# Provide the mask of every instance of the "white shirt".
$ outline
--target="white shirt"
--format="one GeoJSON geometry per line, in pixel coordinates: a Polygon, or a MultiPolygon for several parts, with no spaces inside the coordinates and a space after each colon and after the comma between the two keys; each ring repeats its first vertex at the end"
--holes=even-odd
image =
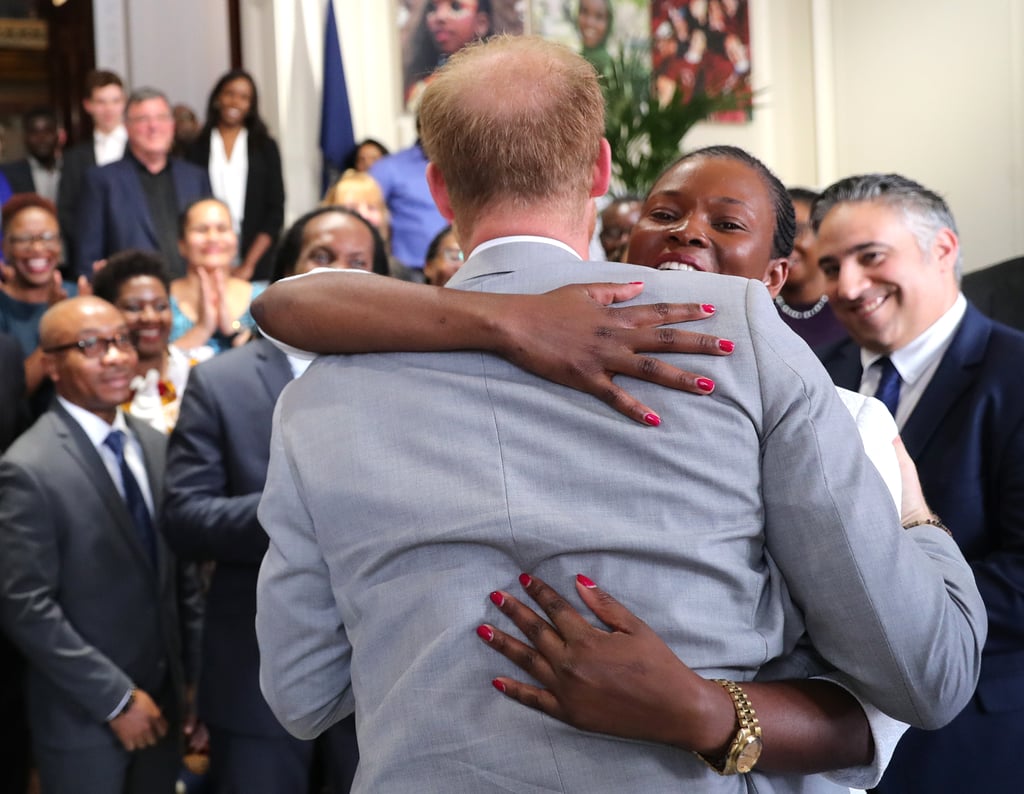
{"type": "Polygon", "coordinates": [[[120,430],[125,433],[126,441],[124,448],[125,461],[139,486],[151,516],[154,514],[153,500],[141,446],[134,433],[128,425],[120,408],[118,408],[112,425],[96,415],[58,395],[59,404],[65,409],[84,431],[99,454],[115,486],[123,499],[125,494],[120,467],[115,454],[104,442],[108,435],[114,430],[120,430]]]}
{"type": "MultiPolygon", "coordinates": [[[[966,298],[960,293],[952,306],[934,323],[908,345],[888,355],[900,376],[901,381],[900,396],[895,418],[897,425],[901,430],[916,406],[935,373],[967,308],[966,298]]],[[[871,366],[884,356],[861,348],[862,377],[859,392],[871,396],[875,394],[880,378],[879,368],[871,366]]]]}
{"type": "Polygon", "coordinates": [[[235,141],[230,158],[227,155],[223,139],[215,126],[211,132],[209,161],[208,165],[209,175],[214,196],[224,202],[230,210],[236,234],[240,235],[245,201],[248,170],[248,148],[247,144],[248,132],[244,127],[240,130],[235,141]]]}
{"type": "Polygon", "coordinates": [[[102,166],[119,160],[123,158],[127,140],[127,132],[125,126],[121,124],[107,134],[99,131],[94,131],[93,138],[94,153],[97,166],[102,166]]]}

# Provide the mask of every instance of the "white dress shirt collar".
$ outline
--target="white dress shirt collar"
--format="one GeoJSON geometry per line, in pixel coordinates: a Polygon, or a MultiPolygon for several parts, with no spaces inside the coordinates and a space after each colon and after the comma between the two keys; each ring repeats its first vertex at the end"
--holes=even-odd
{"type": "Polygon", "coordinates": [[[578,260],[582,261],[580,255],[568,245],[560,241],[553,238],[531,235],[515,235],[495,238],[484,242],[475,247],[470,255],[466,260],[468,262],[479,253],[496,246],[511,243],[535,243],[551,245],[562,249],[569,253],[578,260]]]}
{"type": "MultiPolygon", "coordinates": [[[[966,311],[967,305],[965,297],[960,293],[950,308],[927,329],[907,345],[888,354],[901,379],[900,399],[896,415],[897,424],[901,429],[913,411],[938,367],[966,311]]],[[[879,380],[878,369],[871,366],[884,355],[861,348],[860,354],[863,374],[859,393],[873,395],[879,380]]]]}

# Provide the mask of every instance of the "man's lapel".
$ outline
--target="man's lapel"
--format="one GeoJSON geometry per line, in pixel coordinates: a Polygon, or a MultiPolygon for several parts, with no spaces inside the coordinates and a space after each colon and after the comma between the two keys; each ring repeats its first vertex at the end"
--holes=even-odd
{"type": "Polygon", "coordinates": [[[983,361],[993,323],[973,307],[969,306],[932,379],[905,425],[901,434],[908,451],[913,458],[917,459],[933,435],[940,427],[957,401],[971,386],[983,361]]]}

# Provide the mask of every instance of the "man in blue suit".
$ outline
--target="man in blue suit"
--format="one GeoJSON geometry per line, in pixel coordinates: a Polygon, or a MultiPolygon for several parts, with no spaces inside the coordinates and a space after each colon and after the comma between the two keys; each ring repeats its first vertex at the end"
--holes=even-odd
{"type": "MultiPolygon", "coordinates": [[[[259,687],[259,655],[255,631],[257,576],[269,540],[256,515],[269,465],[272,419],[279,394],[310,362],[289,358],[266,339],[260,338],[197,366],[191,373],[177,423],[168,444],[164,532],[169,543],[182,558],[216,562],[207,598],[197,712],[210,731],[210,773],[214,794],[298,792],[309,790],[315,742],[296,739],[285,731],[264,700],[259,687]]],[[[323,735],[327,776],[334,794],[348,793],[358,760],[354,718],[348,717],[323,735]]],[[[275,272],[293,275],[300,251],[286,243],[281,249],[275,272]]],[[[304,272],[312,266],[307,253],[298,268],[304,272]]],[[[367,227],[364,233],[367,247],[374,244],[367,227]]],[[[365,259],[373,261],[372,251],[365,251],[365,259]]]]}
{"type": "Polygon", "coordinates": [[[900,743],[878,792],[1005,791],[1018,786],[1016,732],[1024,705],[1024,433],[1024,381],[1019,370],[1024,358],[1024,334],[986,318],[960,292],[960,254],[954,219],[943,199],[915,182],[892,174],[850,177],[828,188],[815,204],[812,219],[818,234],[819,263],[827,278],[830,304],[853,338],[821,352],[823,361],[838,385],[881,397],[890,404],[907,448],[916,463],[927,502],[946,521],[974,571],[988,614],[990,626],[977,691],[963,712],[948,726],[932,733],[911,729],[900,743]]]}
{"type": "Polygon", "coordinates": [[[185,208],[195,200],[213,195],[206,169],[169,156],[174,140],[174,123],[169,102],[164,94],[152,88],[141,88],[132,93],[128,100],[125,115],[128,141],[124,159],[87,171],[83,184],[75,233],[76,247],[74,253],[76,274],[91,277],[95,263],[120,250],[135,248],[160,252],[168,264],[173,278],[184,274],[184,265],[178,250],[178,219],[185,208]]]}

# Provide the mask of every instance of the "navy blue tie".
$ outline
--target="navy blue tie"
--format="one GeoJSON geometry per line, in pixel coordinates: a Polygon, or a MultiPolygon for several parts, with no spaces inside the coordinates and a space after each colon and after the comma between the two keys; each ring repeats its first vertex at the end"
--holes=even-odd
{"type": "Polygon", "coordinates": [[[150,513],[139,485],[127,464],[124,453],[126,438],[121,430],[112,430],[103,443],[114,452],[121,472],[126,505],[139,538],[152,564],[156,566],[157,550],[156,537],[150,513]]]}
{"type": "Polygon", "coordinates": [[[880,380],[874,396],[886,406],[891,414],[895,417],[900,395],[901,378],[890,358],[887,356],[880,359],[877,363],[881,369],[880,380]]]}

